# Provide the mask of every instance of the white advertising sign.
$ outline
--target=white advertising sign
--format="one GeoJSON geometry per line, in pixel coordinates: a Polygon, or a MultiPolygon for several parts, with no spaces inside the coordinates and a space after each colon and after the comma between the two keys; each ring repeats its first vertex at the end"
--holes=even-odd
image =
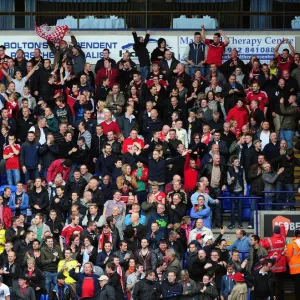
{"type": "MultiPolygon", "coordinates": [[[[102,57],[102,50],[108,48],[111,52],[111,57],[117,61],[122,57],[122,53],[128,50],[132,55],[132,59],[138,64],[133,48],[133,38],[130,32],[120,35],[115,34],[109,35],[104,35],[86,32],[86,35],[78,34],[77,39],[79,44],[86,55],[87,62],[94,64],[102,57]]],[[[239,35],[229,36],[230,43],[226,48],[223,58],[224,61],[228,59],[231,49],[236,48],[239,52],[239,57],[247,63],[252,55],[257,55],[262,62],[268,62],[273,56],[274,48],[283,37],[278,35],[271,35],[265,36],[259,35],[245,36],[239,35]]],[[[17,49],[21,48],[24,50],[26,58],[31,58],[33,55],[34,48],[40,48],[44,58],[49,58],[53,60],[54,57],[49,48],[45,40],[42,39],[33,32],[26,32],[22,35],[0,36],[0,45],[5,45],[7,55],[14,57],[17,49]]],[[[163,37],[166,39],[168,48],[175,54],[175,57],[182,61],[182,57],[187,44],[193,41],[193,36],[169,36],[162,32],[161,35],[156,34],[151,36],[148,45],[149,55],[157,46],[157,42],[158,38],[163,37]]],[[[295,44],[295,36],[284,36],[288,38],[294,46],[295,44]]],[[[287,44],[283,44],[280,49],[288,48],[287,44]]],[[[65,36],[66,40],[70,42],[70,36],[65,36]]]]}
{"type": "MultiPolygon", "coordinates": [[[[236,36],[228,36],[230,43],[225,49],[223,57],[223,61],[228,61],[231,50],[235,48],[239,51],[239,58],[245,62],[249,62],[251,55],[256,55],[260,59],[261,63],[268,63],[270,59],[274,58],[274,49],[278,43],[282,40],[283,36],[273,35],[263,36],[256,35],[250,36],[234,35],[236,36]]],[[[188,43],[191,43],[193,40],[193,36],[179,36],[179,60],[183,61],[182,56],[183,58],[184,51],[188,43]]],[[[295,46],[295,36],[284,36],[290,40],[292,45],[295,46]]],[[[285,48],[289,48],[287,44],[283,44],[280,48],[280,51],[285,48]]]]}
{"type": "MultiPolygon", "coordinates": [[[[75,35],[79,44],[86,55],[87,62],[94,64],[101,58],[103,49],[108,48],[111,53],[111,57],[117,61],[122,58],[123,52],[128,51],[132,54],[133,61],[138,62],[134,55],[133,44],[133,37],[131,33],[127,35],[110,35],[112,36],[103,35],[103,36],[95,34],[92,35],[87,33],[86,35],[75,35]]],[[[40,48],[44,58],[51,58],[53,63],[54,57],[49,48],[46,41],[42,39],[33,32],[32,34],[27,34],[23,36],[15,36],[13,35],[8,38],[7,36],[0,38],[0,45],[4,45],[6,48],[6,54],[12,57],[15,57],[15,53],[17,49],[22,48],[25,53],[25,57],[29,58],[33,56],[34,48],[40,48]]],[[[174,52],[176,57],[178,56],[178,36],[170,36],[166,38],[168,48],[174,52]]],[[[157,40],[162,36],[156,35],[151,35],[148,45],[149,55],[157,46],[157,40]]],[[[71,37],[67,36],[64,39],[69,42],[71,37]]]]}

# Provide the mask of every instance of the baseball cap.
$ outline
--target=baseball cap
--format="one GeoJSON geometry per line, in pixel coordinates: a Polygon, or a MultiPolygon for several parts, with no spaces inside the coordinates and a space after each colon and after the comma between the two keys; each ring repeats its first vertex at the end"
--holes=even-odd
{"type": "Polygon", "coordinates": [[[104,275],[101,275],[98,280],[100,281],[107,280],[108,281],[109,280],[108,276],[104,275]]]}

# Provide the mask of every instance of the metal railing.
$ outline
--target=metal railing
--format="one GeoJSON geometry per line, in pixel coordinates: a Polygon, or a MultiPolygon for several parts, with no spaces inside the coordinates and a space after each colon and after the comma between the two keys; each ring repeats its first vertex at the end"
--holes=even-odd
{"type": "MultiPolygon", "coordinates": [[[[285,26],[286,18],[292,18],[300,14],[300,11],[263,12],[233,11],[205,11],[201,10],[183,11],[142,11],[117,11],[112,11],[57,11],[35,12],[0,12],[0,17],[24,17],[29,18],[30,27],[27,29],[34,28],[34,22],[37,17],[45,18],[50,17],[57,19],[60,17],[73,16],[77,21],[77,27],[79,30],[79,19],[87,16],[104,17],[114,15],[125,19],[125,25],[127,22],[127,28],[132,26],[128,20],[129,17],[143,17],[145,28],[151,27],[150,17],[163,17],[168,19],[172,29],[172,19],[186,14],[187,17],[208,15],[214,18],[217,18],[219,23],[219,27],[224,28],[222,18],[228,20],[228,16],[237,20],[238,28],[242,29],[244,24],[243,17],[263,17],[268,18],[273,17],[277,17],[276,22],[280,16],[283,25],[279,28],[289,28],[285,26]]],[[[48,24],[52,26],[56,24],[48,24]]]]}
{"type": "MultiPolygon", "coordinates": [[[[295,208],[300,207],[300,204],[287,202],[280,202],[268,203],[262,202],[262,199],[264,199],[264,197],[252,196],[222,196],[216,198],[221,199],[231,199],[235,200],[236,199],[242,201],[245,199],[248,200],[252,200],[256,201],[255,206],[255,231],[257,235],[259,231],[258,229],[259,227],[259,218],[258,214],[259,210],[259,206],[263,207],[266,206],[282,206],[280,207],[287,206],[294,206],[295,208]]],[[[267,194],[271,194],[269,193],[276,194],[286,194],[286,196],[288,201],[288,194],[296,194],[299,192],[297,191],[264,191],[261,193],[267,194]]]]}

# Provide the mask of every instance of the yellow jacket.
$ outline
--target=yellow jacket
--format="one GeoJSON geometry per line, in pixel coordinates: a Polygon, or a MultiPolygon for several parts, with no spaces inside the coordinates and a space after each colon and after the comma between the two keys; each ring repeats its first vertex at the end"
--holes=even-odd
{"type": "Polygon", "coordinates": [[[5,235],[6,231],[5,229],[1,229],[0,232],[0,254],[2,254],[4,250],[4,245],[6,241],[5,235]]]}
{"type": "Polygon", "coordinates": [[[60,260],[58,264],[58,272],[60,272],[64,264],[65,264],[67,268],[63,271],[63,273],[66,277],[65,281],[67,285],[68,284],[75,283],[76,281],[69,275],[69,271],[77,266],[78,262],[77,260],[71,260],[66,262],[65,260],[60,260]]]}

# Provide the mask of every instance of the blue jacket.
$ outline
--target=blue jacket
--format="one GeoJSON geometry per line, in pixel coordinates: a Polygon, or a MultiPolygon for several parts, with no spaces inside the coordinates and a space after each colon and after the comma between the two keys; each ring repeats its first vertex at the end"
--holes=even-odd
{"type": "Polygon", "coordinates": [[[40,147],[39,143],[34,142],[32,143],[31,143],[27,141],[21,146],[21,151],[20,162],[22,167],[24,166],[29,169],[35,169],[38,167],[39,161],[39,147],[40,147]]]}
{"type": "MultiPolygon", "coordinates": [[[[76,280],[76,293],[80,298],[82,294],[82,287],[84,279],[87,276],[83,273],[76,273],[74,268],[72,269],[71,269],[69,273],[71,277],[75,280],[76,280]]],[[[99,276],[95,274],[92,274],[92,276],[94,283],[94,295],[96,296],[97,293],[99,289],[99,282],[98,280],[99,276]]]]}
{"type": "Polygon", "coordinates": [[[204,223],[204,226],[211,229],[210,210],[211,212],[210,207],[204,205],[203,209],[201,211],[195,212],[195,209],[193,208],[191,209],[190,214],[191,218],[194,219],[199,219],[199,218],[203,219],[204,223]]]}
{"type": "Polygon", "coordinates": [[[250,244],[250,238],[245,236],[240,240],[235,240],[233,244],[226,248],[230,251],[234,250],[232,249],[237,249],[240,253],[240,257],[242,261],[246,258],[248,257],[251,245],[250,244]]]}
{"type": "Polygon", "coordinates": [[[183,293],[183,289],[182,285],[178,282],[176,282],[173,284],[169,284],[169,283],[166,279],[165,283],[164,281],[161,288],[163,299],[176,300],[182,299],[181,298],[181,297],[183,293]]]}
{"type": "MultiPolygon", "coordinates": [[[[131,219],[131,214],[127,214],[125,217],[125,225],[127,226],[132,224],[131,219]]],[[[146,223],[146,217],[144,215],[140,215],[139,222],[140,223],[143,225],[146,225],[147,221],[146,223]]]]}
{"type": "Polygon", "coordinates": [[[230,278],[229,279],[228,275],[224,275],[222,278],[221,283],[221,290],[220,295],[224,297],[228,297],[230,294],[232,290],[234,285],[234,281],[230,278]]]}
{"type": "MultiPolygon", "coordinates": [[[[27,209],[29,206],[29,199],[28,195],[24,192],[22,194],[22,201],[20,205],[21,214],[27,215],[27,209]]],[[[15,209],[16,201],[16,193],[12,193],[12,194],[9,200],[9,207],[14,215],[15,215],[16,207],[15,209]]]]}

